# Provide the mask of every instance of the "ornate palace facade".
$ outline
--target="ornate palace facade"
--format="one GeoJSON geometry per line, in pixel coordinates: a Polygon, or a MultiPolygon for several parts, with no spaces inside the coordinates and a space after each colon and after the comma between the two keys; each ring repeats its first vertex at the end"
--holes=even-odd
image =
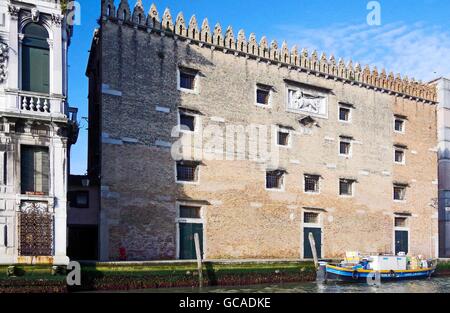
{"type": "Polygon", "coordinates": [[[0,252],[0,264],[24,263],[29,264],[66,264],[69,260],[66,255],[66,225],[68,162],[70,145],[76,141],[77,134],[76,117],[76,109],[69,108],[67,100],[67,54],[72,29],[67,24],[60,1],[30,0],[19,1],[1,0],[0,5],[0,252]]]}

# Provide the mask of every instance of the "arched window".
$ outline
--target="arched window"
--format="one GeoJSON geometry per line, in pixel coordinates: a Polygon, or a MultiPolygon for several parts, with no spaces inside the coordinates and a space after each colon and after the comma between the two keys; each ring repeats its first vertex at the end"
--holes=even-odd
{"type": "Polygon", "coordinates": [[[41,93],[49,93],[49,82],[50,78],[49,61],[49,46],[47,41],[49,37],[47,30],[41,25],[34,23],[29,23],[23,30],[24,39],[22,45],[22,90],[41,93]]]}

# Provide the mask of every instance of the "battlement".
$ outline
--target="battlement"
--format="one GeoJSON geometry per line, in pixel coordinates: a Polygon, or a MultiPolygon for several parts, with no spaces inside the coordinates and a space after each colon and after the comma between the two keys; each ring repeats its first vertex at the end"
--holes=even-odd
{"type": "Polygon", "coordinates": [[[228,26],[224,34],[221,26],[218,22],[212,30],[206,17],[203,21],[200,28],[195,15],[191,17],[187,25],[183,14],[181,11],[174,20],[169,9],[166,8],[161,18],[154,3],[146,14],[141,0],[137,0],[132,12],[127,0],[121,0],[118,8],[115,7],[114,0],[102,0],[102,19],[144,30],[158,33],[164,36],[171,36],[177,39],[183,39],[193,44],[197,44],[202,47],[221,50],[225,53],[232,53],[236,56],[243,56],[276,65],[288,67],[293,70],[303,71],[310,74],[370,89],[418,101],[435,103],[437,99],[437,93],[436,86],[411,79],[407,75],[403,77],[399,74],[389,73],[384,69],[380,71],[375,67],[371,68],[367,65],[363,67],[358,63],[354,65],[351,60],[346,62],[342,59],[337,60],[332,54],[329,59],[325,53],[319,55],[316,50],[309,54],[307,49],[299,50],[296,45],[290,49],[284,40],[280,48],[277,41],[273,40],[270,44],[264,35],[258,43],[254,32],[247,38],[242,28],[235,37],[232,26],[228,26]]]}

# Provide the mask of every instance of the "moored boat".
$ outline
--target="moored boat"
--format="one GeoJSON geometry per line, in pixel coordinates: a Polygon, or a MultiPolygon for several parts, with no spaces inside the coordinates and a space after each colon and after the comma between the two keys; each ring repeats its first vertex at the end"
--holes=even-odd
{"type": "Polygon", "coordinates": [[[374,270],[356,269],[343,267],[338,265],[338,266],[326,264],[326,280],[334,280],[352,282],[366,282],[369,280],[374,280],[378,277],[383,281],[396,281],[412,279],[424,279],[428,278],[432,276],[435,270],[434,268],[428,268],[412,270],[386,270],[378,271],[374,270]]]}
{"type": "Polygon", "coordinates": [[[425,279],[429,278],[435,273],[436,266],[432,260],[425,260],[421,257],[411,257],[404,255],[393,256],[389,255],[375,255],[363,257],[359,254],[351,253],[347,253],[347,258],[339,264],[323,264],[326,280],[334,280],[352,282],[369,282],[378,280],[383,281],[396,281],[418,279],[425,279]]]}

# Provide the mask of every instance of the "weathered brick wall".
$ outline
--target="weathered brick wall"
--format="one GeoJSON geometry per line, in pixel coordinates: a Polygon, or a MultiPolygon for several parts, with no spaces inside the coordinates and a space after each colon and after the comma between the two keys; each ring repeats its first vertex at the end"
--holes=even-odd
{"type": "Polygon", "coordinates": [[[338,257],[348,250],[391,252],[394,244],[394,212],[410,212],[410,253],[434,256],[437,237],[437,210],[431,205],[437,196],[436,123],[436,106],[313,75],[204,47],[110,22],[103,22],[102,34],[103,54],[103,83],[108,85],[102,101],[102,187],[103,235],[108,242],[108,257],[117,260],[120,247],[126,247],[129,258],[135,260],[176,258],[176,199],[208,200],[212,205],[205,206],[205,258],[300,258],[303,249],[302,214],[304,207],[323,208],[322,223],[324,235],[323,250],[326,257],[338,257]],[[287,169],[284,192],[265,191],[265,171],[268,165],[249,161],[202,161],[199,185],[179,185],[175,183],[174,164],[169,149],[161,147],[156,143],[176,141],[170,134],[177,121],[177,109],[179,105],[195,108],[205,114],[201,118],[203,126],[223,123],[212,121],[211,117],[222,117],[226,124],[246,125],[250,124],[289,125],[296,129],[291,149],[280,149],[280,166],[287,169]],[[311,134],[302,133],[297,114],[286,112],[286,95],[284,78],[330,89],[329,119],[319,119],[320,127],[313,128],[311,134]],[[177,90],[177,68],[179,64],[201,70],[199,94],[187,94],[177,90]],[[255,106],[255,83],[275,86],[271,110],[255,106]],[[306,172],[322,174],[320,195],[308,195],[303,192],[303,176],[306,172]],[[354,177],[358,179],[353,199],[338,197],[340,177],[354,177]],[[354,136],[353,158],[345,160],[337,154],[340,135],[354,136]],[[352,123],[348,125],[338,122],[338,101],[354,103],[352,123]],[[392,199],[393,181],[409,182],[406,203],[395,203],[392,199]],[[393,146],[396,142],[407,145],[406,166],[393,165],[393,146]],[[406,135],[393,134],[393,113],[408,116],[406,135]],[[170,107],[170,113],[157,112],[155,106],[170,107]]]}

